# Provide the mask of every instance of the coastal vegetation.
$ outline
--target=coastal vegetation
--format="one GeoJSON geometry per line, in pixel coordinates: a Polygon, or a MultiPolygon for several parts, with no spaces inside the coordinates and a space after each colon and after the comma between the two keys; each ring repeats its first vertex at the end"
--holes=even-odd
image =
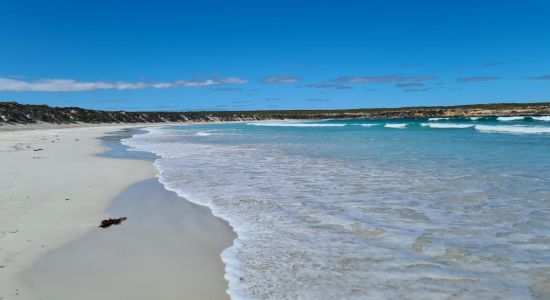
{"type": "Polygon", "coordinates": [[[550,102],[536,103],[505,103],[450,106],[429,106],[390,108],[376,108],[333,110],[268,110],[246,111],[195,111],[191,112],[159,111],[109,111],[85,109],[77,107],[51,107],[47,105],[28,105],[15,102],[0,102],[0,123],[17,124],[50,123],[60,124],[81,123],[150,123],[173,122],[199,122],[232,121],[276,120],[293,119],[327,119],[331,118],[350,119],[357,119],[361,118],[376,119],[427,118],[478,116],[545,115],[550,114],[550,102]]]}

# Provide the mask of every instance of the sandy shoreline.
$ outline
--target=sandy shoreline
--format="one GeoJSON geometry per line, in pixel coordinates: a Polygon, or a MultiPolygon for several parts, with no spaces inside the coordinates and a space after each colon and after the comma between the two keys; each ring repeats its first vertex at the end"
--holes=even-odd
{"type": "Polygon", "coordinates": [[[125,216],[129,219],[121,225],[106,229],[96,229],[54,251],[49,252],[38,260],[31,269],[24,272],[22,277],[26,283],[44,299],[80,299],[84,300],[109,299],[230,299],[226,293],[227,283],[223,276],[225,267],[219,256],[222,250],[231,245],[234,235],[231,229],[225,221],[212,216],[209,209],[191,203],[182,199],[174,193],[166,189],[154,178],[133,184],[116,197],[107,211],[113,217],[125,216]]]}
{"type": "MultiPolygon", "coordinates": [[[[0,168],[5,171],[0,174],[0,189],[3,193],[0,197],[0,299],[53,299],[38,293],[28,284],[40,281],[39,272],[33,271],[36,266],[44,263],[51,254],[65,251],[65,245],[77,243],[85,235],[95,231],[100,220],[109,217],[108,209],[113,199],[134,183],[155,177],[155,171],[150,161],[142,160],[117,159],[95,156],[105,149],[98,138],[109,132],[125,128],[143,126],[143,123],[134,125],[98,126],[82,126],[67,128],[46,129],[42,126],[26,126],[0,127],[0,168]]],[[[158,268],[148,274],[152,278],[160,278],[162,269],[158,268]]],[[[112,291],[113,299],[124,294],[115,286],[112,291]]],[[[220,260],[219,252],[215,258],[210,251],[202,251],[210,258],[220,260]]],[[[45,273],[53,280],[56,276],[55,269],[45,273]]],[[[90,263],[101,263],[104,257],[97,256],[90,263]]],[[[213,274],[209,273],[202,278],[208,285],[208,278],[213,274]]],[[[185,287],[187,282],[181,279],[180,286],[185,287]]],[[[65,299],[63,295],[57,295],[54,299],[65,299]]],[[[223,236],[233,239],[231,235],[224,232],[223,236]]],[[[225,291],[218,281],[217,288],[225,291]]],[[[223,269],[217,276],[223,278],[223,269]]],[[[134,239],[140,239],[140,235],[134,235],[134,239]]],[[[197,235],[197,240],[201,241],[201,236],[197,235]]],[[[162,298],[162,294],[156,294],[162,298]]]]}
{"type": "Polygon", "coordinates": [[[104,133],[111,131],[114,131],[126,128],[147,127],[162,126],[177,125],[194,124],[189,122],[185,123],[172,123],[168,122],[164,123],[105,123],[98,124],[88,123],[76,123],[60,124],[39,122],[35,124],[12,124],[0,123],[0,133],[5,132],[33,131],[54,130],[66,129],[89,128],[94,128],[98,130],[104,129],[104,133]]]}

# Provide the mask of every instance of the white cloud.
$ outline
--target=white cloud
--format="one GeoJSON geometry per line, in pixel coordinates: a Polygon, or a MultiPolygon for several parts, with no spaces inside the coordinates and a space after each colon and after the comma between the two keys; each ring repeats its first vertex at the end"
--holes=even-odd
{"type": "Polygon", "coordinates": [[[282,75],[278,75],[274,76],[270,76],[266,77],[261,80],[263,83],[272,84],[289,84],[298,83],[302,81],[302,78],[296,76],[282,75]]]}
{"type": "Polygon", "coordinates": [[[415,82],[424,81],[428,81],[436,78],[433,76],[409,76],[387,75],[382,76],[346,76],[337,78],[330,81],[338,83],[358,84],[381,83],[394,83],[406,81],[411,81],[415,82]]]}
{"type": "Polygon", "coordinates": [[[244,84],[248,82],[246,79],[244,79],[236,77],[228,77],[226,78],[221,80],[222,83],[227,84],[244,84]]]}
{"type": "Polygon", "coordinates": [[[485,76],[476,76],[472,77],[465,77],[457,78],[456,80],[459,82],[464,83],[479,82],[486,81],[499,80],[500,78],[501,77],[485,76]]]}
{"type": "Polygon", "coordinates": [[[161,89],[162,88],[189,87],[200,87],[216,85],[231,84],[243,84],[249,82],[243,78],[232,77],[218,79],[196,80],[181,80],[170,82],[155,82],[151,83],[147,82],[116,82],[96,81],[90,82],[82,81],[78,81],[70,79],[44,79],[32,81],[28,81],[17,79],[0,77],[0,91],[25,91],[48,92],[61,92],[80,91],[103,90],[111,89],[122,90],[131,90],[149,88],[161,89]]]}

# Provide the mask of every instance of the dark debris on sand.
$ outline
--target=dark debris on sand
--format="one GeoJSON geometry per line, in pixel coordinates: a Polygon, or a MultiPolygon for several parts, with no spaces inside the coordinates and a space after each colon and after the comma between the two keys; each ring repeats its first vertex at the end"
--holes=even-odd
{"type": "Polygon", "coordinates": [[[107,228],[113,225],[119,225],[120,223],[128,219],[126,217],[123,217],[119,218],[112,218],[104,220],[102,220],[100,225],[98,226],[102,228],[107,228]]]}

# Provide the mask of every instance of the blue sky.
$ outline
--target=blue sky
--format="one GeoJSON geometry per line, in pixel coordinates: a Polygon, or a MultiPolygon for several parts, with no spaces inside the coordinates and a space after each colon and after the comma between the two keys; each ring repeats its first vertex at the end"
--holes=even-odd
{"type": "Polygon", "coordinates": [[[314,109],[468,104],[473,103],[550,101],[550,1],[390,1],[163,1],[44,1],[4,0],[0,3],[0,101],[107,109],[146,110],[239,110],[262,109],[314,109]]]}

